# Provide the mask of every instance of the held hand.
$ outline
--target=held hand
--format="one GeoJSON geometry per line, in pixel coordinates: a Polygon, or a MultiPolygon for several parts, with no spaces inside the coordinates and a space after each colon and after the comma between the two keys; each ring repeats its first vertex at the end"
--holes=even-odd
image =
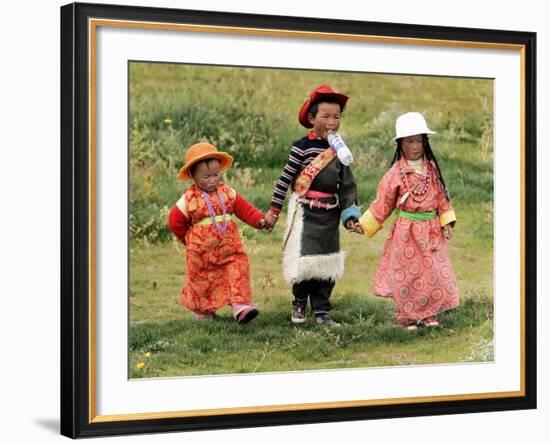
{"type": "Polygon", "coordinates": [[[364,232],[359,222],[353,219],[347,220],[346,227],[350,233],[354,232],[358,234],[364,234],[364,232]]]}
{"type": "Polygon", "coordinates": [[[274,227],[278,220],[278,215],[269,210],[265,215],[264,222],[265,220],[265,224],[264,228],[270,232],[272,231],[274,227]]]}
{"type": "Polygon", "coordinates": [[[452,238],[454,231],[452,225],[448,224],[442,227],[442,232],[446,240],[450,240],[452,238]]]}

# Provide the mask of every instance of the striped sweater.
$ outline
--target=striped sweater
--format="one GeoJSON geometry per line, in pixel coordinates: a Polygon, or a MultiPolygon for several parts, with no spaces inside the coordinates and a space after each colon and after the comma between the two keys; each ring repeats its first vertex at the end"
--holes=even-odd
{"type": "Polygon", "coordinates": [[[320,138],[311,130],[307,136],[294,142],[290,152],[288,160],[279,179],[277,181],[271,204],[273,210],[278,211],[282,209],[288,189],[291,188],[295,180],[303,169],[314,159],[321,153],[329,147],[329,142],[320,138]]]}

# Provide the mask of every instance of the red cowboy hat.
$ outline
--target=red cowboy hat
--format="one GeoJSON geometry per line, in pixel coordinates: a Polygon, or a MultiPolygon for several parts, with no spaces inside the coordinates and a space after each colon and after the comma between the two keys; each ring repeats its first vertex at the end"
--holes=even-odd
{"type": "Polygon", "coordinates": [[[344,109],[349,97],[346,95],[336,92],[328,85],[323,84],[313,90],[302,106],[299,113],[299,121],[301,125],[307,128],[311,128],[314,126],[309,121],[308,116],[311,106],[317,102],[324,100],[334,101],[340,104],[342,111],[344,109]]]}
{"type": "Polygon", "coordinates": [[[185,163],[178,173],[178,178],[182,180],[187,180],[193,178],[189,173],[190,168],[199,161],[207,159],[218,159],[221,163],[221,171],[228,169],[232,165],[233,157],[226,153],[218,151],[216,147],[208,143],[197,143],[188,149],[185,155],[185,163]]]}

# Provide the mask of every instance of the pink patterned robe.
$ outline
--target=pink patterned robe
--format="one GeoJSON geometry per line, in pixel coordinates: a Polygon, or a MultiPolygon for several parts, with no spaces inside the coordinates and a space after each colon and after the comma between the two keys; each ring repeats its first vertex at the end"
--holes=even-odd
{"type": "Polygon", "coordinates": [[[429,172],[430,181],[425,195],[413,197],[411,191],[405,201],[401,200],[407,191],[418,183],[416,189],[422,190],[427,185],[421,181],[422,175],[411,168],[405,158],[400,158],[383,177],[378,187],[376,198],[359,221],[369,237],[373,236],[396,208],[409,212],[424,212],[437,211],[437,216],[429,220],[414,221],[400,216],[393,225],[386,242],[384,252],[377,269],[373,286],[373,293],[377,296],[393,298],[397,311],[397,320],[403,324],[415,322],[455,307],[459,305],[459,294],[454,273],[449,258],[445,239],[441,230],[442,226],[456,221],[453,209],[446,197],[434,167],[425,160],[422,165],[424,178],[429,172]]]}

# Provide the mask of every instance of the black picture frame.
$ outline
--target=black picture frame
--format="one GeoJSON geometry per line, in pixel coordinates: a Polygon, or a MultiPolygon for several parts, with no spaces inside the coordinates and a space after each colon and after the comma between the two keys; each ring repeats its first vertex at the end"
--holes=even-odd
{"type": "Polygon", "coordinates": [[[109,435],[296,424],[508,410],[536,409],[536,243],[536,33],[340,20],[157,8],[73,3],[61,7],[61,434],[72,438],[109,435]],[[129,418],[98,420],[94,414],[94,400],[91,391],[94,386],[90,368],[93,361],[90,345],[94,338],[91,326],[94,305],[90,303],[91,262],[94,258],[94,247],[88,236],[91,221],[90,157],[89,144],[90,134],[89,22],[90,18],[153,23],[175,23],[247,29],[274,30],[386,37],[461,43],[514,45],[522,52],[523,62],[523,208],[523,236],[524,252],[522,258],[523,319],[522,347],[523,380],[521,394],[462,400],[440,400],[436,402],[402,401],[398,403],[312,409],[295,409],[195,416],[154,416],[136,419],[129,418]]]}

